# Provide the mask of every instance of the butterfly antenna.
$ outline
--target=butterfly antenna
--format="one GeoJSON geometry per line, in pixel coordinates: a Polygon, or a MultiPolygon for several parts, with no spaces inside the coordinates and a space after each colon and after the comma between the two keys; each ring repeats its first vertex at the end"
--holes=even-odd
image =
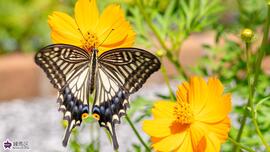
{"type": "Polygon", "coordinates": [[[88,41],[84,36],[75,18],[75,22],[78,28],[78,30],[82,36],[85,41],[90,45],[88,41]]]}
{"type": "Polygon", "coordinates": [[[111,29],[111,30],[104,40],[103,40],[101,44],[100,42],[100,45],[96,48],[99,48],[107,39],[114,29],[111,29]]]}

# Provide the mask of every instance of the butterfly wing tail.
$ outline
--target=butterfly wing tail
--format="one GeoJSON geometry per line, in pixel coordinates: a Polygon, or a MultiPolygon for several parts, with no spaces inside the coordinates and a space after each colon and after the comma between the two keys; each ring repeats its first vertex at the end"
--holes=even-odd
{"type": "Polygon", "coordinates": [[[68,121],[68,126],[65,131],[65,135],[64,135],[62,143],[63,146],[66,147],[70,137],[71,132],[75,125],[75,120],[71,120],[73,121],[68,121]]]}
{"type": "Polygon", "coordinates": [[[117,139],[115,132],[115,128],[113,124],[112,134],[111,134],[114,148],[116,151],[119,147],[117,139]]]}
{"type": "Polygon", "coordinates": [[[108,130],[112,139],[114,149],[117,150],[119,148],[119,144],[118,143],[115,131],[115,125],[108,122],[107,123],[107,124],[105,128],[108,130]]]}

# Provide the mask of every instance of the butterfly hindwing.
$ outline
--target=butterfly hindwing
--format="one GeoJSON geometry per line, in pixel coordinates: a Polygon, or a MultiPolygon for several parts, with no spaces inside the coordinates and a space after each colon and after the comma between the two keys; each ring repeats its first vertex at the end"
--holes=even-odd
{"type": "Polygon", "coordinates": [[[118,148],[118,144],[115,133],[115,124],[120,122],[120,117],[126,114],[126,111],[129,106],[128,97],[133,93],[140,89],[147,79],[152,73],[156,71],[160,68],[160,64],[159,60],[155,56],[148,52],[141,49],[133,48],[120,48],[116,49],[110,50],[100,55],[98,59],[98,69],[96,75],[96,87],[94,104],[92,109],[92,113],[100,116],[99,120],[99,124],[103,127],[107,128],[112,136],[114,147],[116,149],[118,148]]]}
{"type": "Polygon", "coordinates": [[[118,143],[116,138],[115,129],[115,125],[116,123],[120,123],[120,116],[125,115],[128,104],[128,96],[129,94],[118,85],[117,82],[112,79],[107,73],[106,69],[102,67],[101,67],[97,69],[96,78],[96,84],[95,93],[94,104],[92,110],[93,115],[97,114],[99,117],[99,122],[100,126],[104,127],[108,130],[112,137],[113,141],[114,148],[117,149],[118,147],[118,143]]]}
{"type": "Polygon", "coordinates": [[[89,106],[88,102],[89,94],[89,87],[88,81],[90,76],[90,72],[89,64],[91,61],[91,56],[84,50],[75,46],[64,44],[53,44],[55,45],[50,45],[42,49],[36,54],[35,58],[35,62],[44,70],[54,87],[59,90],[58,101],[60,105],[59,109],[64,113],[64,117],[68,122],[68,127],[67,127],[63,142],[63,145],[66,146],[72,129],[81,123],[81,117],[83,113],[89,113],[89,106]]]}

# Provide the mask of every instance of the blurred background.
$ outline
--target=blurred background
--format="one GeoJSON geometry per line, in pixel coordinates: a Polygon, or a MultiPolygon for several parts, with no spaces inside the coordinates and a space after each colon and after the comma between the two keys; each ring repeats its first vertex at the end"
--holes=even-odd
{"type": "MultiPolygon", "coordinates": [[[[45,1],[33,0],[16,0],[10,1],[0,0],[0,117],[0,145],[8,139],[13,142],[24,142],[30,148],[23,151],[77,151],[84,146],[85,151],[95,151],[97,144],[100,151],[111,151],[111,146],[103,130],[98,127],[97,123],[83,124],[74,135],[71,141],[71,147],[63,148],[61,142],[64,131],[61,113],[57,111],[58,107],[56,100],[56,91],[49,82],[44,73],[35,64],[33,59],[35,52],[47,45],[51,44],[49,27],[47,21],[48,16],[54,11],[61,11],[73,15],[73,10],[76,0],[49,0],[45,1]]],[[[241,105],[248,92],[242,87],[247,84],[245,77],[245,64],[242,51],[243,45],[240,38],[240,33],[243,28],[252,28],[255,32],[255,38],[253,47],[254,51],[258,48],[262,38],[262,25],[266,16],[266,6],[264,0],[216,0],[203,2],[199,0],[186,1],[182,2],[175,0],[175,4],[164,0],[150,0],[144,2],[145,9],[150,13],[151,21],[158,27],[161,37],[169,41],[175,40],[168,35],[173,33],[179,19],[179,28],[181,25],[183,31],[178,31],[180,35],[175,35],[175,39],[181,38],[181,52],[178,57],[181,64],[189,76],[195,74],[205,76],[218,75],[227,87],[227,91],[232,91],[237,94],[234,98],[239,102],[235,104],[236,113],[241,111],[241,105]],[[185,17],[174,18],[174,14],[183,12],[185,17]],[[186,3],[189,14],[185,14],[183,3],[186,3]],[[197,20],[198,13],[203,17],[197,20]],[[186,26],[189,21],[193,26],[186,26]],[[166,13],[171,8],[171,14],[166,13]],[[205,4],[211,3],[211,7],[205,4]]],[[[127,18],[131,23],[137,35],[135,46],[146,49],[152,52],[162,49],[158,42],[140,14],[139,10],[134,0],[99,0],[98,4],[101,11],[110,3],[118,3],[125,10],[127,18]],[[153,38],[153,42],[148,40],[153,38]]],[[[150,109],[151,104],[146,104],[162,96],[169,95],[161,73],[157,72],[151,77],[140,91],[132,96],[133,106],[142,111],[150,109]]],[[[117,127],[118,138],[120,142],[120,151],[139,151],[137,138],[129,138],[130,127],[125,124],[117,127]]],[[[258,89],[262,96],[270,92],[269,84],[270,64],[269,50],[262,63],[263,75],[258,89]]],[[[174,90],[183,79],[176,75],[176,70],[166,57],[162,62],[166,68],[174,90]]],[[[131,113],[138,122],[145,117],[133,111],[131,113]]],[[[250,141],[249,144],[256,144],[256,141],[250,141]]],[[[141,123],[136,125],[141,130],[141,123]]],[[[269,122],[264,128],[270,127],[269,122]]],[[[263,112],[269,112],[268,108],[263,112]]]]}

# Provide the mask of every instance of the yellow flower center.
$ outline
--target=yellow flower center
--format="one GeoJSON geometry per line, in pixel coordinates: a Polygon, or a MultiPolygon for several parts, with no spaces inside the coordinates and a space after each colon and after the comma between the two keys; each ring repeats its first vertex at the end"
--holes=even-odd
{"type": "Polygon", "coordinates": [[[84,36],[82,40],[81,39],[82,45],[82,47],[87,51],[91,51],[91,49],[97,47],[99,43],[99,42],[98,38],[96,34],[91,32],[87,32],[84,36]]]}
{"type": "Polygon", "coordinates": [[[174,108],[174,114],[176,117],[176,122],[180,123],[181,124],[191,124],[193,121],[193,114],[190,107],[189,103],[185,102],[177,102],[176,106],[174,108]]]}

